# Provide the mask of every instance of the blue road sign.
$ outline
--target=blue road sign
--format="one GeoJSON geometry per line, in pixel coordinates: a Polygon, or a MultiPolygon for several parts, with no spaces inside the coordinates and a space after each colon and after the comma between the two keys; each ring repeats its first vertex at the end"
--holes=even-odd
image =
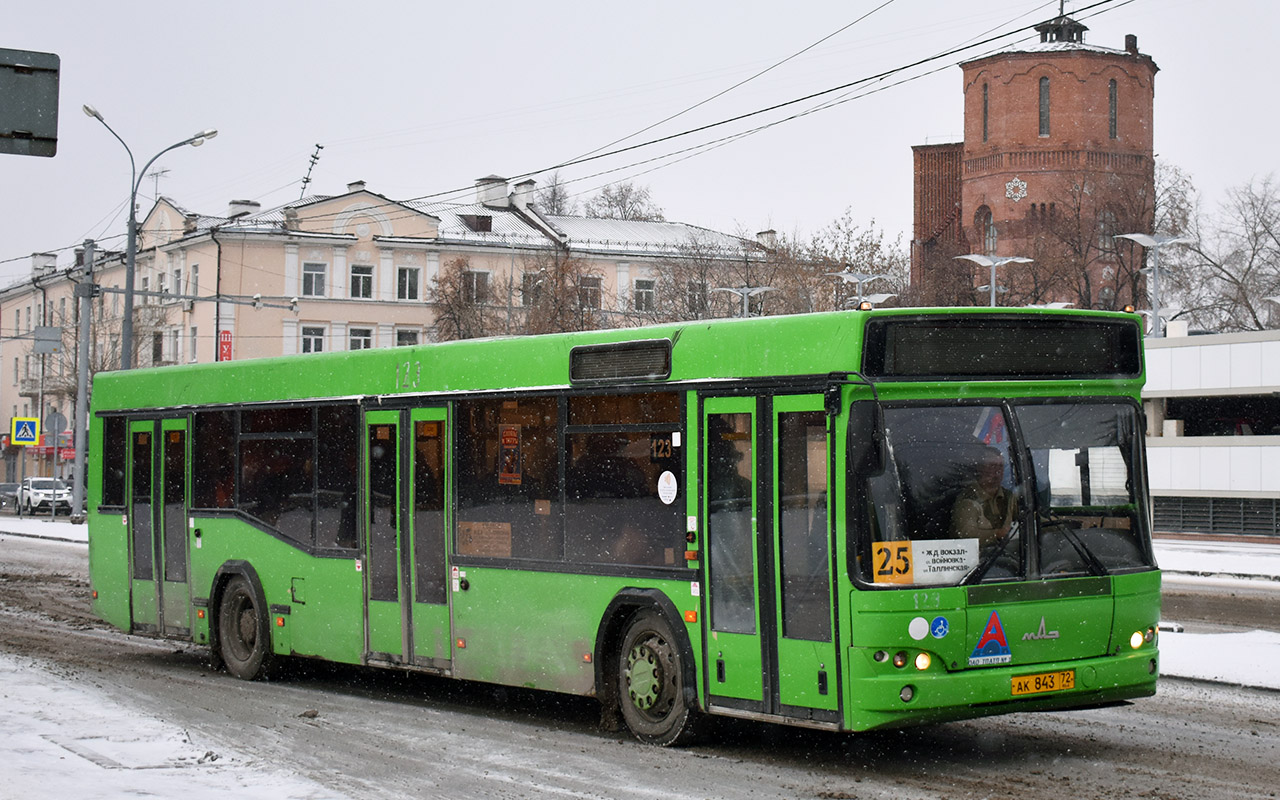
{"type": "Polygon", "coordinates": [[[39,420],[35,418],[25,418],[13,417],[11,424],[11,444],[21,446],[34,446],[39,444],[39,420]]]}

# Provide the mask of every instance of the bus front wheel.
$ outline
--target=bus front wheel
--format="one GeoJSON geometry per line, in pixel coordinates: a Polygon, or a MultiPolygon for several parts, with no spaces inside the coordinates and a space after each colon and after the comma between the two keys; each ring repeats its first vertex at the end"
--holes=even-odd
{"type": "Polygon", "coordinates": [[[626,725],[639,740],[661,746],[684,744],[693,738],[700,713],[686,702],[684,688],[684,664],[672,630],[663,616],[653,611],[647,610],[639,612],[628,626],[622,642],[618,668],[620,709],[626,725]]]}
{"type": "Polygon", "coordinates": [[[260,608],[254,591],[248,580],[237,575],[228,584],[223,593],[219,610],[218,630],[219,636],[219,651],[228,671],[236,677],[245,680],[254,680],[264,677],[270,664],[272,654],[270,643],[269,622],[264,609],[260,608]]]}

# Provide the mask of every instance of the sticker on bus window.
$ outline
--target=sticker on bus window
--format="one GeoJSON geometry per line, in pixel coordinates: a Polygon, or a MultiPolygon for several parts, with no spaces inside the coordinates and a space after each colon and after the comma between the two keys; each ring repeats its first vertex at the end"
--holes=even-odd
{"type": "Polygon", "coordinates": [[[924,540],[878,542],[873,544],[874,582],[889,584],[915,584],[920,585],[955,584],[978,565],[979,547],[977,538],[964,539],[924,540]]]}
{"type": "Polygon", "coordinates": [[[500,425],[499,430],[499,438],[500,446],[498,483],[505,485],[520,485],[522,481],[521,430],[519,425],[500,425]]]}

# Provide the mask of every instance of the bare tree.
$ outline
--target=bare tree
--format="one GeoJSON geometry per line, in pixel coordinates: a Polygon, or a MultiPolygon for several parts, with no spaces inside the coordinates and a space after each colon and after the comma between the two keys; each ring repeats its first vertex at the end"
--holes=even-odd
{"type": "Polygon", "coordinates": [[[853,221],[851,209],[846,209],[843,214],[813,236],[808,244],[805,264],[797,268],[796,277],[804,281],[812,299],[811,308],[798,308],[794,310],[831,310],[845,308],[857,301],[857,285],[830,275],[834,273],[845,272],[884,277],[863,284],[864,295],[891,294],[896,296],[898,305],[905,298],[910,280],[910,261],[900,235],[891,242],[885,242],[885,232],[877,227],[873,218],[865,228],[853,221]]]}
{"type": "Polygon", "coordinates": [[[562,250],[557,249],[540,255],[527,262],[522,279],[521,297],[525,313],[523,332],[531,334],[588,330],[607,327],[609,298],[605,297],[602,277],[592,271],[589,264],[562,250]]]}
{"type": "Polygon", "coordinates": [[[587,201],[584,206],[584,214],[588,217],[640,221],[665,221],[663,210],[651,200],[649,187],[627,182],[605,185],[598,193],[587,201]]]}
{"type": "Polygon", "coordinates": [[[575,214],[577,210],[577,204],[558,170],[550,176],[548,183],[536,190],[535,203],[539,211],[545,214],[555,216],[566,216],[575,214]]]}
{"type": "Polygon", "coordinates": [[[473,270],[469,258],[463,256],[448,261],[433,282],[435,313],[433,332],[436,341],[468,339],[494,335],[502,331],[504,320],[498,308],[492,305],[487,273],[473,270]]]}
{"type": "Polygon", "coordinates": [[[1272,174],[1229,190],[1216,215],[1202,221],[1198,213],[1190,212],[1185,222],[1185,230],[1162,230],[1161,233],[1183,233],[1199,242],[1194,246],[1164,248],[1159,255],[1162,280],[1170,289],[1169,299],[1161,302],[1182,306],[1182,314],[1199,327],[1223,331],[1263,330],[1280,322],[1280,309],[1265,298],[1280,295],[1280,186],[1272,174]]]}
{"type": "MultiPolygon", "coordinates": [[[[649,308],[634,309],[634,319],[640,322],[664,322],[703,319],[736,315],[741,307],[741,301],[724,292],[715,292],[717,288],[761,287],[771,285],[766,281],[767,275],[760,271],[764,264],[759,251],[751,249],[745,241],[742,248],[728,249],[718,246],[707,238],[696,237],[655,263],[655,287],[653,303],[649,308]]],[[[753,313],[760,313],[766,298],[761,297],[752,309],[753,313]]]]}

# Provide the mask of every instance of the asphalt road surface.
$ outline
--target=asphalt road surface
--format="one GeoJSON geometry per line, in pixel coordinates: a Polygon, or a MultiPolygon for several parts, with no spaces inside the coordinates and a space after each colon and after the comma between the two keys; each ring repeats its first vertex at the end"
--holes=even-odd
{"type": "MultiPolygon", "coordinates": [[[[0,650],[41,659],[55,673],[98,688],[139,712],[154,715],[224,746],[290,769],[346,796],[362,798],[434,797],[463,798],[857,798],[1154,798],[1158,800],[1273,798],[1280,794],[1280,693],[1165,679],[1157,696],[1120,707],[1034,715],[1022,714],[887,733],[836,735],[737,721],[719,723],[704,743],[680,749],[657,749],[600,729],[595,701],[414,675],[319,664],[295,665],[277,681],[246,683],[210,669],[203,648],[126,636],[95,621],[88,612],[85,546],[0,536],[0,650]]],[[[1255,596],[1235,602],[1179,592],[1179,609],[1220,624],[1248,626],[1257,614],[1255,596]]]]}

